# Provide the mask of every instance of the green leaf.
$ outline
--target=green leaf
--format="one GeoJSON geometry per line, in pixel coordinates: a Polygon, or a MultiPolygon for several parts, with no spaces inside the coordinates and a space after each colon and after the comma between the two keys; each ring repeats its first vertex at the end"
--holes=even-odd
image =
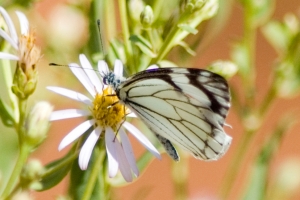
{"type": "Polygon", "coordinates": [[[247,76],[249,72],[250,68],[249,64],[250,62],[249,54],[246,46],[245,43],[241,42],[236,44],[233,47],[231,55],[233,62],[238,66],[238,70],[243,76],[247,76]]]}
{"type": "Polygon", "coordinates": [[[186,50],[186,52],[193,56],[196,56],[196,52],[192,50],[186,42],[182,41],[178,42],[178,45],[182,47],[186,50]]]}
{"type": "Polygon", "coordinates": [[[0,116],[2,121],[4,125],[8,127],[12,127],[14,125],[15,121],[13,117],[13,112],[11,108],[0,99],[0,116]]]}
{"type": "Polygon", "coordinates": [[[110,41],[110,44],[107,57],[110,65],[108,66],[113,66],[116,59],[120,59],[123,63],[126,63],[126,57],[124,49],[124,47],[121,42],[115,39],[114,39],[110,41]]]}
{"type": "MultiPolygon", "coordinates": [[[[104,169],[107,165],[106,155],[105,142],[102,138],[94,148],[86,170],[81,170],[79,167],[78,162],[74,162],[72,166],[70,178],[70,184],[68,193],[71,198],[75,200],[80,200],[84,198],[88,198],[90,200],[109,199],[110,193],[110,186],[106,179],[107,175],[107,171],[104,169]],[[97,173],[95,173],[95,168],[96,170],[97,173]]],[[[90,132],[91,130],[86,131],[90,132]]]]}
{"type": "Polygon", "coordinates": [[[168,60],[162,60],[157,63],[160,67],[164,68],[162,67],[178,67],[178,65],[168,60]]]}
{"type": "Polygon", "coordinates": [[[152,47],[151,43],[141,36],[139,35],[131,35],[129,39],[138,47],[139,47],[139,48],[143,53],[152,58],[156,57],[156,55],[152,50],[151,51],[152,47]]]}
{"type": "Polygon", "coordinates": [[[267,21],[270,18],[274,11],[275,7],[275,0],[254,0],[256,1],[250,0],[246,0],[245,3],[246,3],[245,6],[251,13],[250,12],[248,16],[251,23],[251,24],[257,27],[261,25],[267,21]]]}
{"type": "Polygon", "coordinates": [[[70,150],[68,154],[62,158],[50,163],[45,167],[46,171],[42,176],[41,178],[40,185],[33,189],[40,191],[43,191],[51,188],[58,184],[67,174],[70,170],[72,166],[73,161],[77,156],[77,154],[73,151],[75,151],[75,147],[77,145],[74,145],[74,147],[70,150]]]}
{"type": "Polygon", "coordinates": [[[140,35],[131,35],[129,39],[131,42],[136,43],[141,43],[147,47],[151,49],[152,49],[152,45],[151,44],[147,39],[140,35]]]}
{"type": "Polygon", "coordinates": [[[183,30],[193,34],[196,35],[198,32],[198,30],[192,27],[188,24],[179,24],[178,27],[183,30]]]}
{"type": "Polygon", "coordinates": [[[283,52],[287,49],[290,37],[289,39],[289,37],[288,30],[280,23],[276,21],[272,21],[268,23],[262,28],[262,30],[263,34],[278,52],[283,52]]]}

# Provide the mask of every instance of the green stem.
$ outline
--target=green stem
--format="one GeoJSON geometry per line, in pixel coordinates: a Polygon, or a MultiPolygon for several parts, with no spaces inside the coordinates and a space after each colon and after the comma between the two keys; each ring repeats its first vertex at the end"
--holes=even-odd
{"type": "MultiPolygon", "coordinates": [[[[248,52],[249,59],[248,68],[248,72],[246,76],[242,76],[243,81],[245,88],[246,99],[245,100],[244,110],[247,114],[241,113],[241,118],[246,119],[248,116],[255,115],[257,108],[254,107],[255,87],[255,78],[256,74],[255,69],[255,58],[256,28],[258,27],[253,26],[252,21],[252,8],[249,9],[249,6],[245,5],[245,14],[244,19],[245,23],[244,32],[244,42],[248,52]]],[[[245,132],[242,137],[241,142],[238,148],[233,160],[229,166],[229,171],[226,175],[223,183],[221,189],[221,196],[223,199],[227,199],[229,195],[241,168],[241,166],[245,159],[245,154],[246,154],[250,144],[260,126],[259,125],[253,129],[249,129],[245,126],[245,132]]]]}
{"type": "Polygon", "coordinates": [[[176,25],[175,27],[172,28],[170,33],[169,33],[167,37],[163,43],[162,47],[161,47],[157,56],[158,57],[153,58],[150,64],[151,66],[151,64],[155,64],[162,60],[174,45],[173,40],[174,40],[176,35],[177,35],[179,29],[178,29],[176,25]]]}
{"type": "Polygon", "coordinates": [[[259,109],[259,116],[262,117],[263,117],[272,104],[272,103],[275,98],[277,93],[276,94],[275,84],[272,84],[271,87],[268,92],[265,96],[263,101],[260,105],[262,106],[259,109]]]}
{"type": "Polygon", "coordinates": [[[30,146],[26,145],[28,144],[23,144],[20,149],[20,153],[18,159],[11,175],[5,189],[4,189],[2,197],[7,197],[10,193],[15,185],[16,182],[21,172],[23,167],[26,162],[31,150],[30,146]]]}
{"type": "MultiPolygon", "coordinates": [[[[90,200],[93,191],[96,183],[96,181],[99,177],[99,172],[100,174],[101,169],[103,169],[103,163],[105,156],[105,148],[102,147],[94,149],[94,152],[97,162],[94,162],[92,168],[87,184],[82,197],[82,200],[90,200]]],[[[104,180],[100,180],[101,182],[105,181],[105,178],[104,180]]],[[[101,191],[101,193],[105,193],[105,191],[101,191]]],[[[106,195],[104,194],[103,196],[105,197],[106,195]]],[[[102,199],[106,199],[108,198],[104,198],[102,199]]]]}
{"type": "MultiPolygon", "coordinates": [[[[14,120],[18,123],[19,116],[18,111],[18,105],[16,96],[13,94],[11,89],[13,81],[12,78],[13,77],[12,70],[10,63],[10,61],[6,59],[2,59],[0,60],[1,64],[0,70],[2,71],[2,79],[4,83],[5,88],[4,91],[7,91],[9,100],[10,100],[10,103],[14,112],[14,120]]],[[[0,49],[5,49],[2,51],[6,51],[7,48],[4,47],[0,49]]]]}
{"type": "Polygon", "coordinates": [[[146,32],[150,41],[150,42],[152,46],[152,50],[155,54],[157,50],[155,46],[156,45],[155,42],[153,35],[152,29],[147,29],[146,32]]]}
{"type": "MultiPolygon", "coordinates": [[[[171,49],[173,47],[178,43],[175,42],[178,42],[184,39],[188,34],[187,32],[181,30],[178,26],[180,24],[184,22],[188,19],[189,14],[188,12],[184,12],[180,17],[180,18],[177,23],[174,24],[170,32],[167,36],[162,45],[158,53],[157,57],[156,57],[152,59],[150,64],[155,64],[162,60],[171,49]],[[174,42],[175,38],[177,40],[174,42]]],[[[190,23],[192,27],[196,26],[202,21],[197,18],[197,20],[192,20],[190,23]]]]}
{"type": "Polygon", "coordinates": [[[22,168],[26,162],[31,150],[30,146],[25,143],[24,139],[25,133],[24,126],[26,113],[26,109],[27,101],[25,100],[19,100],[18,105],[20,119],[19,117],[19,122],[17,125],[16,130],[18,134],[19,138],[20,152],[15,166],[4,191],[2,196],[5,197],[9,195],[13,188],[22,170],[22,168]]]}
{"type": "Polygon", "coordinates": [[[164,4],[167,2],[160,0],[155,0],[153,3],[152,10],[153,8],[154,20],[155,21],[159,18],[161,11],[164,7],[164,4]]]}
{"type": "Polygon", "coordinates": [[[172,162],[172,175],[174,194],[175,200],[179,200],[188,199],[188,180],[189,162],[188,164],[189,158],[188,160],[189,156],[184,152],[181,153],[180,162],[172,162]]]}
{"type": "Polygon", "coordinates": [[[20,98],[18,103],[19,111],[19,121],[18,125],[17,130],[19,137],[19,143],[21,147],[24,142],[25,132],[24,127],[26,115],[27,101],[28,100],[20,100],[20,98]]]}
{"type": "Polygon", "coordinates": [[[134,64],[132,59],[133,53],[132,47],[129,38],[130,37],[129,28],[127,14],[126,1],[124,0],[119,0],[119,7],[120,17],[122,28],[123,37],[125,50],[126,55],[127,59],[127,65],[129,68],[131,74],[135,69],[134,64]]]}
{"type": "MultiPolygon", "coordinates": [[[[103,7],[104,19],[104,25],[105,29],[103,31],[105,32],[104,36],[105,36],[104,42],[105,41],[107,47],[109,46],[109,42],[111,42],[117,35],[116,26],[116,22],[115,5],[115,1],[103,1],[105,2],[104,4],[105,6],[103,7]]],[[[102,2],[102,0],[99,1],[102,2]]]]}
{"type": "Polygon", "coordinates": [[[248,149],[250,143],[254,135],[254,131],[246,131],[242,136],[241,142],[239,143],[238,150],[228,168],[229,170],[230,171],[226,174],[222,185],[220,195],[221,193],[221,199],[228,199],[228,197],[232,188],[233,188],[234,181],[235,181],[239,171],[240,171],[240,167],[242,163],[244,156],[246,153],[248,149]]]}

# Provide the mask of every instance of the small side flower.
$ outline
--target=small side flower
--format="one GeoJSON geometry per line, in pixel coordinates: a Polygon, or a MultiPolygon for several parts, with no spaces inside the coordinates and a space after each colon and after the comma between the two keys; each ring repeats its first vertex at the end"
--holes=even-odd
{"type": "Polygon", "coordinates": [[[16,13],[20,23],[21,33],[18,37],[15,26],[12,21],[6,10],[2,7],[0,7],[0,13],[4,20],[5,24],[7,28],[3,30],[0,28],[0,36],[5,40],[15,49],[15,53],[13,54],[5,52],[0,52],[0,59],[17,60],[17,66],[14,78],[12,89],[15,94],[21,99],[25,99],[34,92],[37,82],[38,75],[37,70],[37,64],[41,56],[40,49],[36,46],[35,41],[35,36],[34,31],[30,30],[28,21],[25,15],[21,12],[17,11],[16,13]]]}

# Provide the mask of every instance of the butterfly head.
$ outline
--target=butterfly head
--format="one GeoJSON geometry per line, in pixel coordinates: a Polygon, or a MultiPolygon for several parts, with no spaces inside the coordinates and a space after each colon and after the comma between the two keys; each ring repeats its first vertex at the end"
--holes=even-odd
{"type": "Polygon", "coordinates": [[[111,86],[115,91],[119,85],[123,82],[124,82],[124,78],[123,77],[119,77],[114,74],[116,73],[109,71],[111,72],[109,72],[103,76],[103,83],[106,85],[108,85],[111,86]]]}

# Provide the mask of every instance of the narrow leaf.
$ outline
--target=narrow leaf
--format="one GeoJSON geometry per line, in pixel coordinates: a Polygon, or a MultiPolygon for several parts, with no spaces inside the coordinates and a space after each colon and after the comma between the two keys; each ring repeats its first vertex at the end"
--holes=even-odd
{"type": "Polygon", "coordinates": [[[178,27],[185,31],[186,31],[195,35],[198,33],[198,30],[194,28],[187,24],[179,24],[178,27]]]}
{"type": "Polygon", "coordinates": [[[2,121],[5,126],[11,127],[13,126],[15,122],[13,116],[13,112],[11,108],[0,99],[0,116],[2,121]]]}
{"type": "Polygon", "coordinates": [[[40,191],[48,190],[56,185],[67,175],[71,168],[73,161],[77,156],[78,155],[74,152],[76,148],[72,148],[67,155],[57,160],[50,163],[45,167],[46,171],[42,176],[38,188],[34,188],[35,190],[40,191]]]}

